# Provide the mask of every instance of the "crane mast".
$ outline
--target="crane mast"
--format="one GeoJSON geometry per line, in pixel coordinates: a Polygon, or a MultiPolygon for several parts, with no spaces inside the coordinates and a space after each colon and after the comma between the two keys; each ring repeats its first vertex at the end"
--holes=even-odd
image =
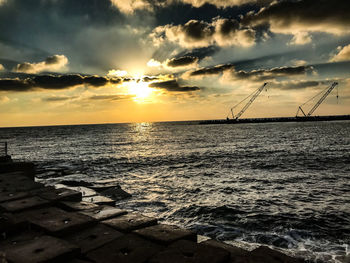
{"type": "MultiPolygon", "coordinates": [[[[310,117],[313,113],[320,105],[332,91],[338,84],[337,82],[334,82],[327,90],[322,96],[319,100],[311,109],[306,115],[304,111],[303,112],[302,106],[303,106],[308,102],[314,98],[316,97],[314,97],[312,98],[303,104],[299,106],[296,116],[298,115],[299,111],[301,111],[305,117],[310,117]]],[[[318,93],[316,96],[319,95],[318,93]]]]}
{"type": "MultiPolygon", "coordinates": [[[[241,116],[248,108],[254,101],[259,95],[263,90],[267,84],[268,83],[264,83],[263,85],[254,92],[252,96],[248,102],[235,117],[233,116],[236,119],[236,120],[241,117],[241,116]]],[[[233,115],[233,111],[232,114],[233,115]]]]}

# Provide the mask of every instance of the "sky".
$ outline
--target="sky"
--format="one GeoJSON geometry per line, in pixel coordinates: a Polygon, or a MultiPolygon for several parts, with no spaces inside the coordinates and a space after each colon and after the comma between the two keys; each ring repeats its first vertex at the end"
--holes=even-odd
{"type": "Polygon", "coordinates": [[[232,118],[230,108],[236,114],[245,105],[241,101],[267,82],[266,87],[241,118],[295,116],[299,106],[310,100],[302,107],[307,113],[333,82],[339,83],[313,115],[333,115],[350,114],[350,6],[347,0],[73,0],[0,0],[0,127],[103,123],[170,121],[217,119],[232,118]]]}

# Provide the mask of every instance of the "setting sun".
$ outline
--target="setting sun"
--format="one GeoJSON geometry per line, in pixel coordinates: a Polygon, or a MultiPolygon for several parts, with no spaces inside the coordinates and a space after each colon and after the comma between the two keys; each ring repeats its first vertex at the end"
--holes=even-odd
{"type": "Polygon", "coordinates": [[[133,95],[135,95],[135,100],[139,102],[151,97],[153,90],[153,89],[148,86],[148,83],[147,83],[140,80],[136,81],[132,81],[126,84],[128,89],[128,92],[133,95]]]}

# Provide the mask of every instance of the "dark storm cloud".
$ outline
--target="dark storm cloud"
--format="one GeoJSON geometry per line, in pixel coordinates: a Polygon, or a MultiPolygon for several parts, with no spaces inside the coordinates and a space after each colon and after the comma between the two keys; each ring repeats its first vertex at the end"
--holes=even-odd
{"type": "Polygon", "coordinates": [[[180,85],[177,80],[171,80],[167,81],[152,83],[148,86],[154,88],[164,89],[170,92],[187,92],[200,90],[200,88],[195,86],[180,86],[180,85]]]}
{"type": "Polygon", "coordinates": [[[227,71],[231,74],[234,79],[250,79],[258,81],[273,79],[277,77],[285,77],[298,75],[305,74],[314,69],[310,66],[287,67],[283,67],[268,69],[261,69],[249,71],[244,71],[242,70],[236,72],[234,64],[224,64],[226,65],[221,65],[199,69],[188,73],[188,75],[194,77],[199,76],[218,75],[223,73],[227,71]]]}
{"type": "Polygon", "coordinates": [[[39,75],[26,78],[22,79],[16,78],[4,78],[0,79],[0,91],[12,91],[16,92],[21,91],[30,91],[38,89],[56,90],[67,89],[79,85],[85,84],[94,87],[98,87],[106,85],[108,83],[117,84],[122,82],[122,79],[113,78],[109,78],[97,76],[82,76],[78,74],[71,74],[69,75],[39,75]]]}
{"type": "Polygon", "coordinates": [[[216,17],[210,22],[198,20],[190,20],[186,23],[182,25],[173,25],[171,24],[155,28],[150,36],[151,36],[156,43],[167,39],[168,41],[178,43],[180,46],[188,48],[194,48],[207,47],[213,45],[217,45],[221,47],[226,46],[239,46],[248,47],[253,45],[257,39],[255,38],[256,32],[252,27],[242,27],[238,21],[234,19],[216,17]]]}
{"type": "Polygon", "coordinates": [[[185,51],[178,54],[177,55],[176,57],[184,57],[188,56],[192,57],[196,57],[200,60],[204,59],[206,57],[211,56],[220,50],[220,48],[216,46],[210,46],[208,47],[193,49],[189,51],[185,51]]]}
{"type": "Polygon", "coordinates": [[[350,9],[349,1],[345,0],[335,0],[331,1],[327,0],[301,0],[299,1],[284,1],[276,2],[269,6],[261,9],[259,12],[250,14],[244,17],[242,21],[245,25],[266,23],[270,24],[273,31],[281,31],[288,30],[292,31],[299,30],[329,32],[340,32],[345,31],[349,32],[350,16],[349,17],[350,9]],[[333,24],[333,28],[329,26],[333,24]],[[328,25],[328,28],[323,26],[328,25]]]}
{"type": "Polygon", "coordinates": [[[189,56],[185,56],[177,58],[173,58],[169,60],[168,59],[167,66],[172,67],[179,67],[186,66],[190,65],[194,63],[197,63],[199,59],[197,57],[189,56]]]}

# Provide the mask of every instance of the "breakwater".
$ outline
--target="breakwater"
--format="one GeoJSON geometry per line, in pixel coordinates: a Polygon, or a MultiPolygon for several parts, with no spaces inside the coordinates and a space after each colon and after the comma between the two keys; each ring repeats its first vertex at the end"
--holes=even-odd
{"type": "Polygon", "coordinates": [[[306,122],[327,121],[328,121],[350,120],[350,115],[332,115],[328,116],[318,116],[296,117],[284,117],[262,118],[256,118],[234,119],[228,119],[210,120],[206,120],[200,121],[200,124],[231,124],[252,123],[258,123],[279,122],[306,122]]]}
{"type": "MultiPolygon", "coordinates": [[[[81,191],[72,190],[68,187],[55,188],[35,181],[36,172],[33,163],[20,163],[12,162],[7,156],[0,164],[0,231],[1,235],[0,244],[0,262],[133,262],[137,263],[186,262],[217,263],[234,262],[273,262],[306,262],[302,259],[294,258],[264,246],[249,251],[205,238],[198,238],[197,233],[172,225],[158,224],[158,220],[141,214],[123,210],[115,206],[114,201],[105,196],[94,196],[83,200],[84,193],[88,188],[78,187],[81,191]]],[[[99,185],[100,189],[106,190],[116,188],[112,185],[99,185]]]]}

